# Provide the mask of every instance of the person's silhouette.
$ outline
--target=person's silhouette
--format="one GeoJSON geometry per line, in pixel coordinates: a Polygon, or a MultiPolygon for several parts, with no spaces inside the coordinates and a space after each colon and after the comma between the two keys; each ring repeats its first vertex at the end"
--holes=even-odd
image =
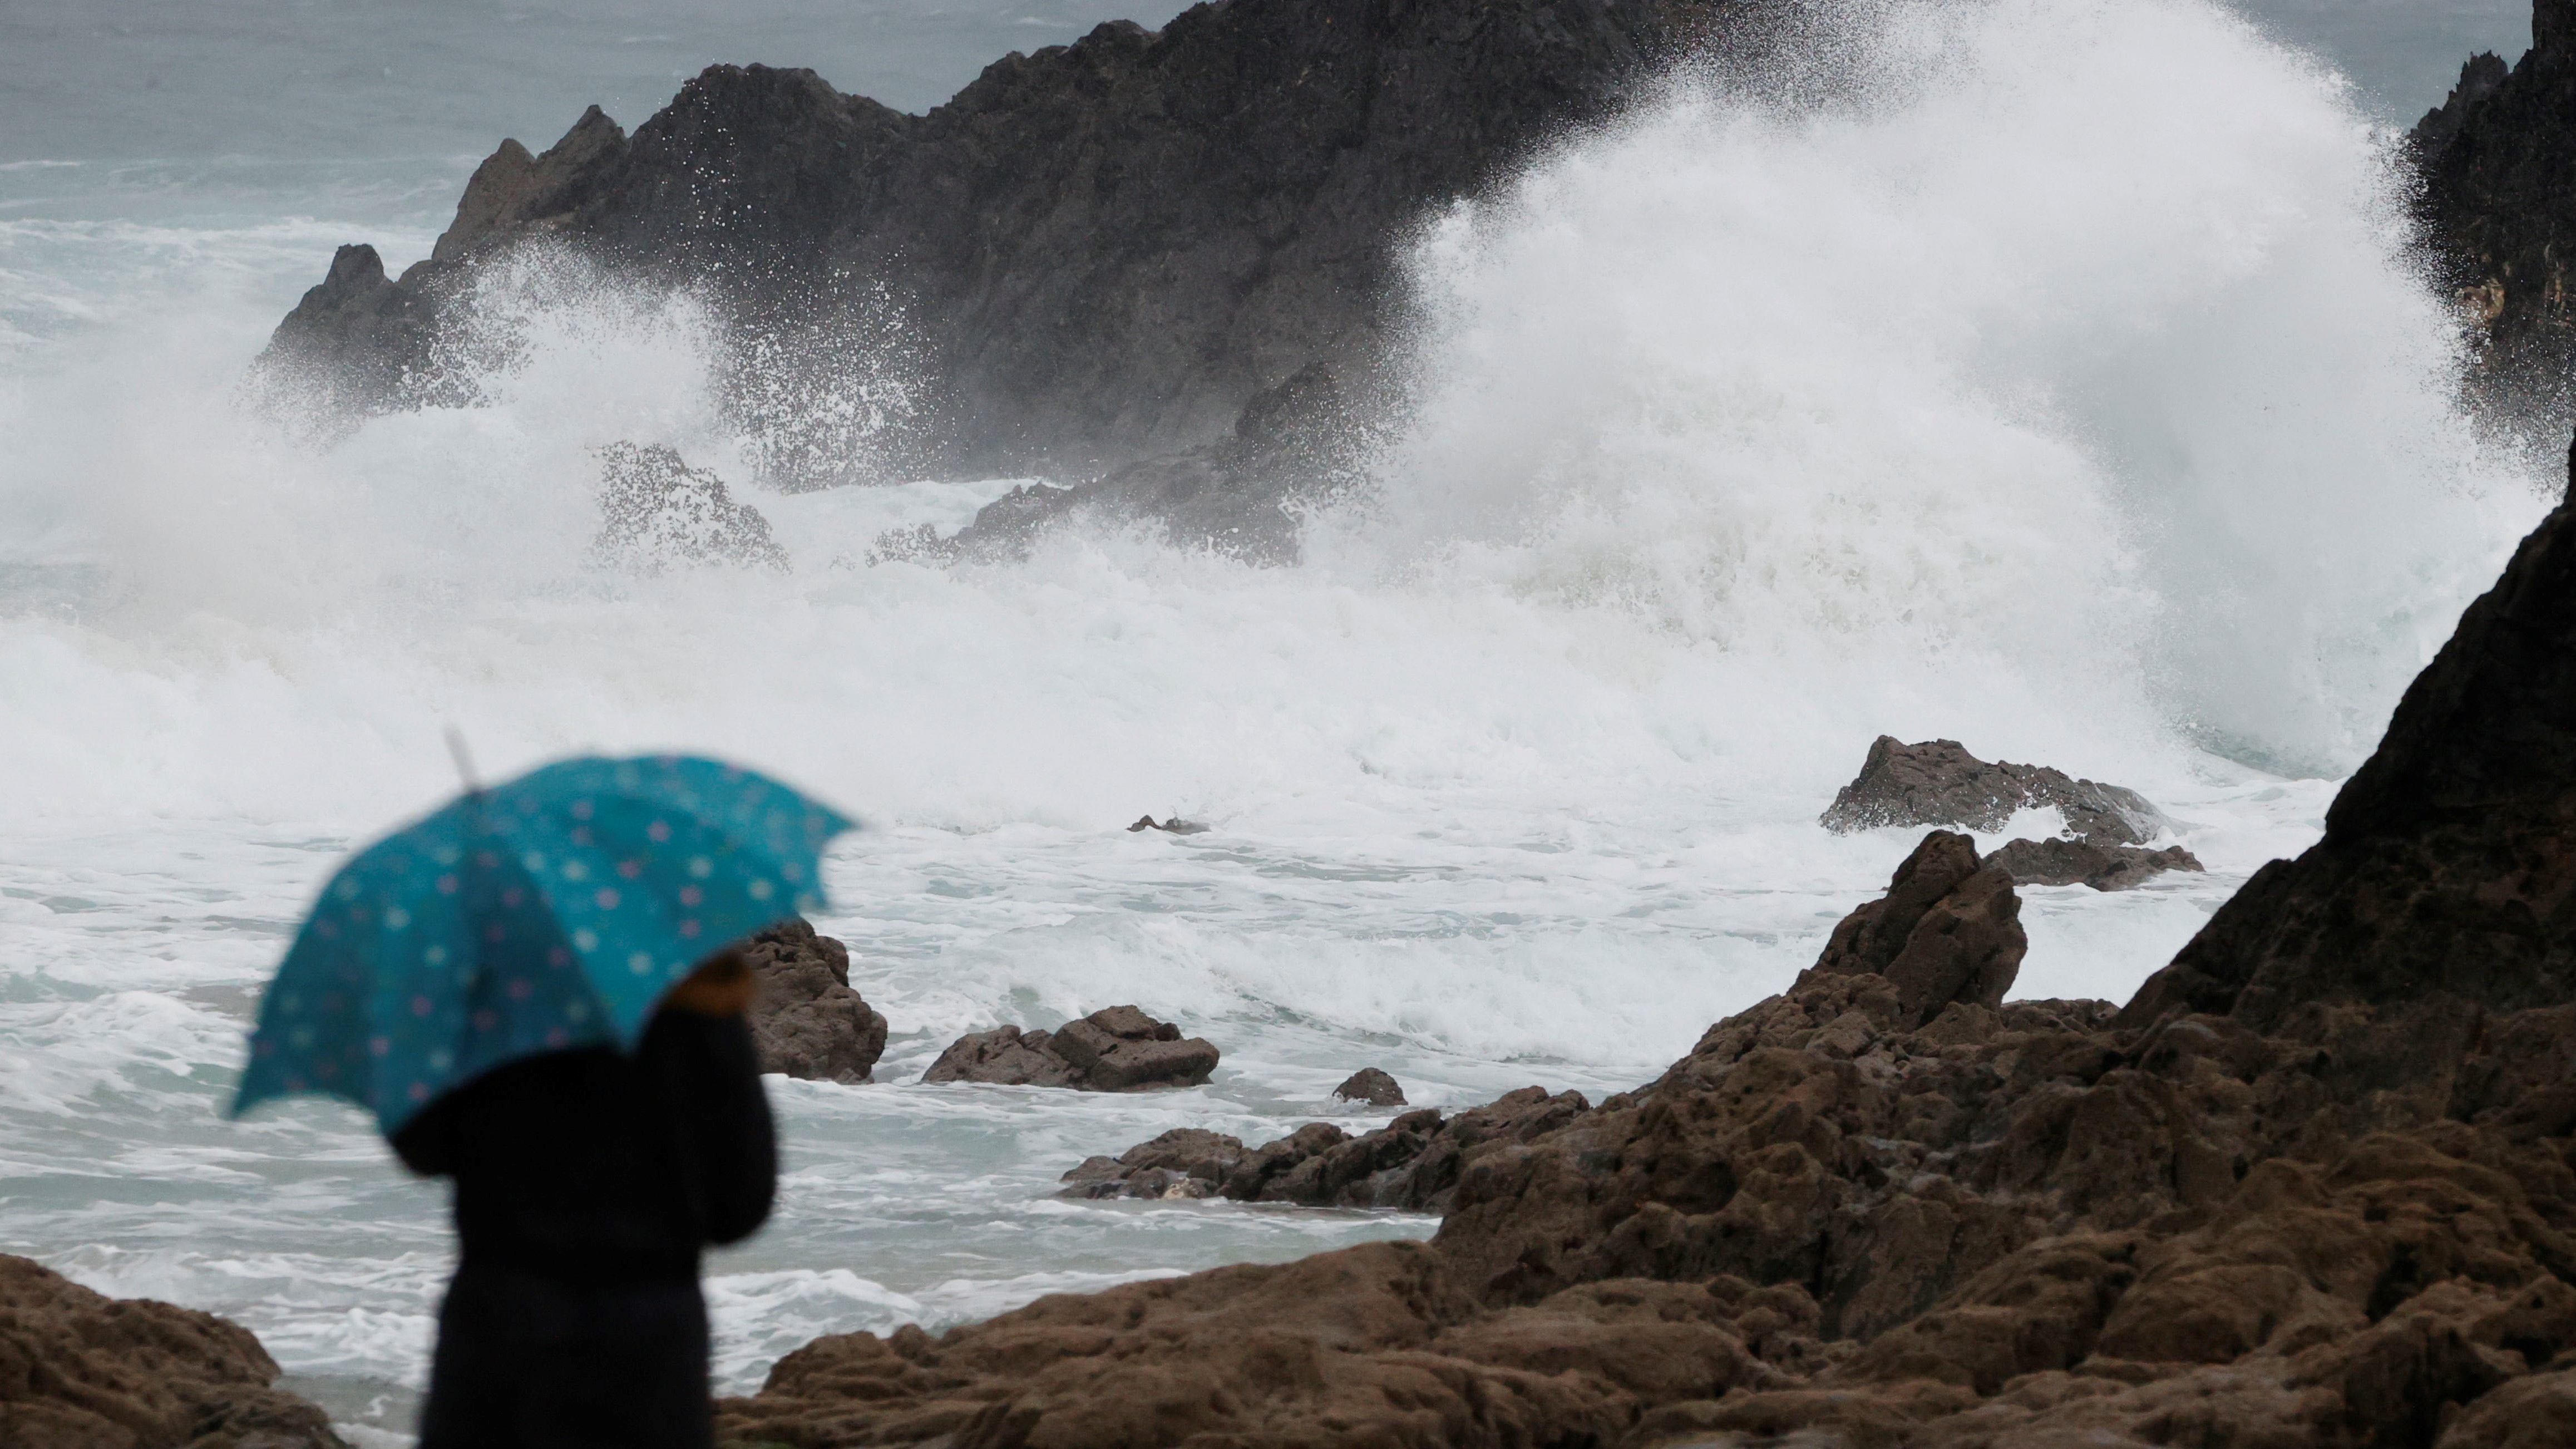
{"type": "Polygon", "coordinates": [[[744,1014],[756,987],[749,969],[729,951],[710,960],[666,997],[633,1056],[603,1046],[556,1052],[503,1065],[427,1107],[393,1139],[400,1158],[417,1174],[452,1177],[461,1262],[442,1307],[420,1449],[706,1449],[712,1442],[708,1373],[709,1333],[699,1278],[701,1248],[745,1238],[767,1218],[777,1182],[774,1130],[744,1014]]]}

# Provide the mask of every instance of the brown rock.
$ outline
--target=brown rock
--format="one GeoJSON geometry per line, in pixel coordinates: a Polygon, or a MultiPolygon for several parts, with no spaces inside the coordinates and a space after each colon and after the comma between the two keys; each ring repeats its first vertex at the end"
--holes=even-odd
{"type": "Polygon", "coordinates": [[[2083,884],[2102,891],[2125,890],[2168,870],[2201,872],[2205,867],[2179,844],[2156,852],[2134,846],[2101,846],[2078,840],[2055,838],[2044,840],[2014,839],[1987,856],[1987,863],[2008,873],[2017,885],[2062,885],[2083,884]]]}
{"type": "Polygon", "coordinates": [[[1926,1021],[1954,1002],[1991,1007],[2001,1004],[2027,949],[2027,938],[2018,921],[2019,901],[2009,874],[1983,864],[1967,836],[1937,830],[1928,834],[1896,872],[1885,897],[1855,910],[1837,925],[1814,970],[1823,974],[1875,974],[1895,988],[1903,1018],[1911,1025],[1926,1021]]]}
{"type": "Polygon", "coordinates": [[[2001,1001],[2021,949],[2009,879],[1957,835],[1929,836],[1789,990],[1715,1025],[1656,1081],[1595,1105],[1530,1089],[1456,1117],[1412,1111],[1358,1138],[1317,1123],[1225,1162],[1226,1141],[1168,1137],[1082,1174],[1204,1184],[1243,1200],[1425,1206],[1446,1214],[1437,1238],[1062,1298],[949,1334],[824,1340],[784,1362],[760,1397],[725,1405],[727,1432],[807,1446],[848,1444],[1313,1446],[1812,1445],[1819,1449],[2145,1449],[2518,1449],[2569,1442],[2576,1401],[2576,987],[2556,942],[2554,802],[2576,797],[2576,758],[2551,719],[2576,622],[2576,542],[2560,561],[2550,522],[2401,707],[2388,744],[2336,805],[2346,832],[2248,885],[2187,956],[2125,1012],[2101,1002],[2001,1001]],[[2567,595],[2569,627],[2546,633],[2555,590],[2567,595]],[[2333,975],[2332,950],[2355,952],[2352,976],[2333,975]]]}
{"type": "Polygon", "coordinates": [[[1379,1107],[1407,1106],[1407,1099],[1399,1083],[1389,1074],[1378,1068],[1370,1067],[1359,1070],[1334,1090],[1332,1095],[1338,1099],[1379,1107]]]}
{"type": "Polygon", "coordinates": [[[0,1254],[0,1445],[10,1449],[332,1449],[347,1449],[319,1407],[272,1387],[280,1371],[250,1332],[220,1317],[149,1300],[110,1300],[24,1258],[0,1254]]]}
{"type": "Polygon", "coordinates": [[[1056,1031],[1023,1033],[1015,1025],[968,1035],[949,1046],[924,1075],[923,1082],[967,1081],[1009,1085],[1061,1086],[1100,1091],[1129,1091],[1203,1085],[1219,1062],[1218,1048],[1203,1039],[1181,1039],[1178,1026],[1150,1018],[1133,1005],[1103,1008],[1056,1031]]]}
{"type": "Polygon", "coordinates": [[[839,940],[818,934],[808,922],[792,920],[756,933],[740,950],[760,981],[760,993],[749,1016],[762,1070],[799,1078],[864,1084],[882,1054],[888,1031],[886,1020],[848,985],[848,950],[839,940]]]}
{"type": "Polygon", "coordinates": [[[2161,811],[2131,790],[2070,777],[2050,767],[1978,760],[1956,741],[1936,740],[1909,745],[1882,735],[1872,744],[1859,775],[1839,792],[1820,820],[1828,829],[1843,832],[1887,826],[1954,826],[1985,832],[1997,831],[2020,809],[2053,806],[2061,811],[2072,837],[2098,845],[2139,845],[2154,837],[2167,823],[2161,811]]]}

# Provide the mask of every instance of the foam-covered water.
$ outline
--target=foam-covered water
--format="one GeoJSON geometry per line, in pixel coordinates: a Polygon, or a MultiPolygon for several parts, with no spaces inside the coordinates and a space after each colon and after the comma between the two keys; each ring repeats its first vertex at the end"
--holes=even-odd
{"type": "Polygon", "coordinates": [[[0,1240],[94,1284],[232,1313],[353,1424],[405,1424],[448,1251],[438,1192],[403,1178],[353,1112],[323,1103],[221,1121],[249,1007],[313,887],[352,844],[450,788],[440,726],[457,724],[496,772],[571,750],[687,746],[775,769],[869,822],[828,864],[855,982],[894,1025],[875,1087],[776,1082],[790,1175],[772,1227],[711,1263],[723,1382],[737,1389],[815,1332],[975,1318],[1043,1292],[1430,1230],[1425,1220],[1214,1205],[1063,1204],[1046,1195],[1066,1166],[1184,1123],[1261,1138],[1318,1115],[1349,1070],[1386,1066],[1422,1104],[1461,1106],[1531,1082],[1601,1094],[1649,1077],[1714,1019],[1781,987],[1912,844],[1906,831],[1831,837],[1813,822],[1875,735],[1937,736],[2142,789],[2211,869],[2125,893],[2030,889],[2021,994],[2125,996],[2262,860],[2301,849],[2402,687],[2543,506],[2538,481],[2450,409],[2451,323],[2408,272],[2382,142],[2337,79],[2216,10],[2175,0],[2002,0],[1978,7],[1879,6],[1826,49],[1859,80],[1789,102],[1689,76],[1630,124],[1570,141],[1484,205],[1428,220],[1413,253],[1420,413],[1378,462],[1376,490],[1315,521],[1307,563],[1264,571],[1115,536],[1059,540],[1022,566],[944,571],[867,559],[887,527],[960,524],[1008,481],[765,495],[712,402],[694,307],[540,269],[514,281],[533,345],[479,406],[380,419],[317,451],[237,407],[239,369],[332,242],[370,234],[399,265],[442,219],[394,163],[367,162],[278,216],[0,221],[0,754],[12,792],[0,876],[0,1240]],[[1208,1088],[1136,1098],[913,1084],[955,1033],[1134,1001],[1218,1042],[1226,1062],[1208,1088]],[[683,568],[640,579],[593,568],[592,448],[617,439],[670,443],[737,480],[796,560],[788,574],[683,568]],[[1143,812],[1209,821],[1198,837],[1123,831],[1143,812]]]}

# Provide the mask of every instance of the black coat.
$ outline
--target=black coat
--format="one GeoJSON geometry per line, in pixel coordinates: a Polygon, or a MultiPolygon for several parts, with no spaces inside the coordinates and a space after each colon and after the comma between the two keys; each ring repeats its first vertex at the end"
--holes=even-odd
{"type": "Polygon", "coordinates": [[[419,1174],[451,1176],[462,1261],[441,1313],[440,1338],[422,1424],[422,1449],[569,1449],[573,1446],[697,1446],[709,1443],[706,1321],[697,1281],[701,1248],[745,1238],[768,1216],[777,1181],[774,1129],[745,1023],[669,1010],[658,1013],[633,1057],[603,1047],[546,1054],[500,1067],[426,1108],[393,1139],[401,1159],[419,1174]]]}

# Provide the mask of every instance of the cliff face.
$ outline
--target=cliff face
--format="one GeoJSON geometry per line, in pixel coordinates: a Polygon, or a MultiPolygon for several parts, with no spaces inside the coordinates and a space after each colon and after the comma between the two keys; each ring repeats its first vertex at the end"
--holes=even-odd
{"type": "Polygon", "coordinates": [[[479,260],[533,236],[573,246],[627,275],[706,286],[773,365],[807,339],[894,328],[917,348],[929,401],[922,446],[953,468],[1046,464],[1077,473],[1222,437],[1249,398],[1319,361],[1346,378],[1368,371],[1389,321],[1393,253],[1416,218],[1479,185],[1562,128],[1611,114],[1698,14],[1693,0],[1218,0],[1189,9],[1159,33],[1108,23],[1075,44],[999,61],[946,105],[918,118],[836,91],[809,71],[713,66],[629,138],[595,109],[541,157],[509,141],[478,170],[433,258],[396,280],[355,286],[374,259],[347,254],[279,330],[268,360],[348,405],[371,410],[412,405],[440,386],[439,339],[479,260]]]}
{"type": "Polygon", "coordinates": [[[2499,397],[2545,399],[2550,417],[2566,412],[2566,364],[2576,353],[2576,313],[2570,310],[2569,278],[2576,261],[2576,84],[2576,0],[2535,0],[2532,48],[2509,70],[2491,53],[2470,59],[2452,96],[2420,121],[2411,136],[2425,184],[2421,212],[2429,243],[2462,303],[2483,326],[2487,350],[2482,383],[2499,397]]]}

